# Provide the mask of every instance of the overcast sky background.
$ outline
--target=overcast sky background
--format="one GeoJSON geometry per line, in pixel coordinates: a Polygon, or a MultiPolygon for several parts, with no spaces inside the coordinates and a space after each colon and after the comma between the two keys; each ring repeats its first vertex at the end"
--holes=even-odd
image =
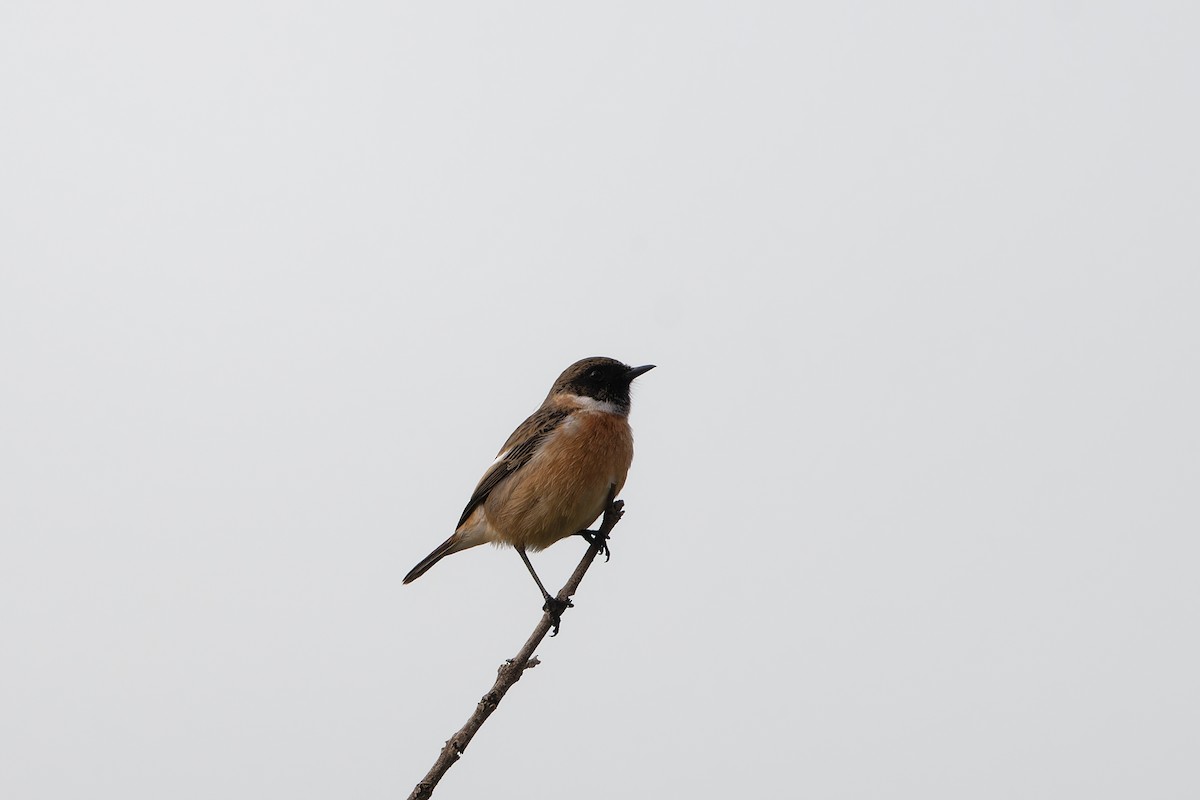
{"type": "MultiPolygon", "coordinates": [[[[438,4],[297,2],[108,3],[5,0],[0,9],[0,794],[6,798],[403,798],[538,620],[540,598],[514,553],[481,548],[450,558],[410,587],[399,578],[449,533],[482,470],[567,363],[596,353],[660,367],[637,382],[632,420],[639,445],[610,562],[593,567],[561,629],[442,784],[436,797],[1182,798],[1200,795],[1200,510],[1200,147],[1200,7],[1187,2],[438,4]]],[[[569,541],[534,559],[549,583],[560,586],[584,547],[569,541]]]]}

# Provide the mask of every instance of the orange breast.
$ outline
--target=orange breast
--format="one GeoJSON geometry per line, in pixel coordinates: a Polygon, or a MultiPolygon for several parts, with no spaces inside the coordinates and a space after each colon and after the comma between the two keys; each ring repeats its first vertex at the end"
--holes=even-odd
{"type": "Polygon", "coordinates": [[[485,512],[498,541],[532,550],[541,550],[560,539],[587,528],[603,511],[611,484],[615,484],[619,493],[625,481],[633,453],[632,433],[626,418],[603,412],[583,410],[575,413],[556,429],[530,461],[485,501],[485,512]]]}

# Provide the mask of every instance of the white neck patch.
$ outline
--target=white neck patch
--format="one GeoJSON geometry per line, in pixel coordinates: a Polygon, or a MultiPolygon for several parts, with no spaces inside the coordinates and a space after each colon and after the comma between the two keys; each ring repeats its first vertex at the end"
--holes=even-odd
{"type": "Polygon", "coordinates": [[[620,415],[624,415],[627,411],[613,402],[598,400],[591,397],[576,395],[569,395],[570,401],[578,405],[581,410],[590,411],[620,415]]]}

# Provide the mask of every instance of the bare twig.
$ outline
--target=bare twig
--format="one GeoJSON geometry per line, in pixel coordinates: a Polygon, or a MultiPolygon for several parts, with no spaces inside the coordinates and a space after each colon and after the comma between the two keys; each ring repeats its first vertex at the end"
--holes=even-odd
{"type": "MultiPolygon", "coordinates": [[[[525,670],[533,668],[540,663],[534,651],[556,623],[551,611],[547,611],[516,656],[499,666],[497,678],[491,689],[482,697],[468,721],[446,742],[433,766],[409,796],[409,800],[427,800],[443,776],[460,757],[476,733],[498,705],[508,691],[520,678],[525,670]]],[[[576,569],[555,598],[564,605],[576,591],[584,576],[598,554],[607,550],[607,536],[623,515],[623,501],[614,500],[610,492],[609,504],[605,512],[600,528],[576,569]]]]}

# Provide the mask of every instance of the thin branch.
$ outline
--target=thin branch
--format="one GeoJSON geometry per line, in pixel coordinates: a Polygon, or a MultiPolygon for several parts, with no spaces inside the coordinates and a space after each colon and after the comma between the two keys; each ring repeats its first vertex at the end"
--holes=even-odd
{"type": "MultiPolygon", "coordinates": [[[[427,800],[450,767],[459,759],[478,730],[497,707],[507,692],[521,677],[525,670],[533,668],[541,662],[533,653],[555,623],[550,612],[546,611],[531,635],[514,658],[507,661],[498,668],[498,677],[490,690],[482,697],[468,721],[446,742],[433,766],[409,796],[409,800],[427,800]]],[[[605,512],[600,529],[574,572],[555,598],[564,604],[571,598],[597,555],[607,549],[606,538],[623,514],[623,501],[613,500],[610,492],[610,502],[605,512]]]]}

